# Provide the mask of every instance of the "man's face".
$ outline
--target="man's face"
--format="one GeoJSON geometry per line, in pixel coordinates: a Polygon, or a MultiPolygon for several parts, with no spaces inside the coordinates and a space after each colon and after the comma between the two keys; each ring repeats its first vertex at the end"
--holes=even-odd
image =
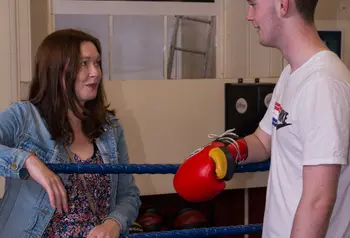
{"type": "Polygon", "coordinates": [[[280,25],[280,20],[278,14],[279,0],[247,0],[249,5],[248,9],[248,13],[246,19],[251,22],[259,35],[260,44],[264,46],[271,47],[276,47],[277,42],[279,33],[280,25]]]}

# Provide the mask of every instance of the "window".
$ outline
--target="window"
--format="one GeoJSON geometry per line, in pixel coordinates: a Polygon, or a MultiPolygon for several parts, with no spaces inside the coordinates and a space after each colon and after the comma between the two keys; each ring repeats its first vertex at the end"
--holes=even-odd
{"type": "Polygon", "coordinates": [[[160,1],[106,1],[86,0],[82,1],[72,0],[53,0],[54,30],[65,28],[77,28],[88,32],[99,38],[102,44],[103,64],[105,79],[114,80],[129,80],[133,79],[144,80],[216,78],[216,55],[218,44],[216,36],[218,25],[217,19],[220,12],[220,4],[213,1],[160,1]]]}

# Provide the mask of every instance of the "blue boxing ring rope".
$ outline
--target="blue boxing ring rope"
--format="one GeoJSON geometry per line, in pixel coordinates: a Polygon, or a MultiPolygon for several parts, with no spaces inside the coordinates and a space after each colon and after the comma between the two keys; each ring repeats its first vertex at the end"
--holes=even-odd
{"type": "Polygon", "coordinates": [[[190,229],[176,230],[157,232],[153,232],[135,233],[122,236],[120,237],[123,238],[156,238],[160,237],[165,238],[182,238],[211,237],[225,235],[236,235],[251,234],[258,233],[262,231],[262,224],[252,224],[250,225],[230,226],[220,227],[200,228],[190,229]]]}
{"type": "MultiPolygon", "coordinates": [[[[127,165],[123,164],[106,164],[102,165],[94,164],[85,165],[73,164],[47,164],[45,165],[55,173],[67,174],[78,173],[87,173],[110,174],[134,174],[132,173],[141,174],[175,174],[177,170],[180,166],[180,164],[131,164],[127,165]]],[[[268,171],[270,166],[270,160],[265,162],[248,164],[246,165],[239,165],[236,169],[236,173],[256,172],[263,171],[268,171]]]]}
{"type": "MultiPolygon", "coordinates": [[[[129,165],[121,164],[109,164],[99,165],[91,164],[87,165],[71,164],[46,164],[47,167],[57,174],[69,174],[76,173],[80,174],[85,173],[112,174],[134,174],[132,173],[141,174],[175,174],[180,165],[181,164],[127,164],[129,165]]],[[[262,231],[262,224],[251,224],[247,225],[215,227],[188,229],[153,232],[131,233],[133,234],[122,235],[121,238],[148,238],[152,237],[156,238],[160,237],[169,238],[182,238],[211,237],[223,235],[237,235],[259,233],[262,231]]],[[[235,173],[257,172],[268,171],[270,167],[270,162],[269,160],[265,162],[242,165],[237,166],[235,173]]]]}

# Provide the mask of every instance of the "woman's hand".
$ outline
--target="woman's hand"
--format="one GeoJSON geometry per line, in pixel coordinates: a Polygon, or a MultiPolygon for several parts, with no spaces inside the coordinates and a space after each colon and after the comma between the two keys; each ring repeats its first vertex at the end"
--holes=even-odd
{"type": "Polygon", "coordinates": [[[120,234],[120,227],[119,223],[112,219],[107,219],[104,223],[93,228],[89,233],[87,237],[88,238],[119,238],[120,234]]]}
{"type": "Polygon", "coordinates": [[[24,166],[28,171],[31,177],[37,182],[45,189],[48,194],[50,203],[53,208],[56,208],[59,213],[62,214],[62,210],[68,213],[68,207],[67,194],[65,189],[59,177],[49,169],[46,166],[41,160],[34,155],[30,155],[25,162],[24,166]]]}

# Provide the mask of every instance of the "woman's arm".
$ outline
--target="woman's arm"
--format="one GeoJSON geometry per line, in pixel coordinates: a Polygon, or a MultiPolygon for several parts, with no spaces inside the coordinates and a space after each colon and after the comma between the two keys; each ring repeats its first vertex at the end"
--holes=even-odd
{"type": "MultiPolygon", "coordinates": [[[[140,198],[139,197],[140,193],[135,183],[134,176],[131,174],[120,174],[119,178],[116,203],[116,208],[110,213],[106,219],[111,219],[115,220],[120,224],[121,228],[121,233],[126,233],[128,228],[131,224],[137,218],[141,204],[140,198]]],[[[125,141],[123,128],[119,125],[116,131],[116,139],[118,143],[117,145],[119,157],[119,164],[129,164],[129,159],[127,146],[125,141]]]]}

